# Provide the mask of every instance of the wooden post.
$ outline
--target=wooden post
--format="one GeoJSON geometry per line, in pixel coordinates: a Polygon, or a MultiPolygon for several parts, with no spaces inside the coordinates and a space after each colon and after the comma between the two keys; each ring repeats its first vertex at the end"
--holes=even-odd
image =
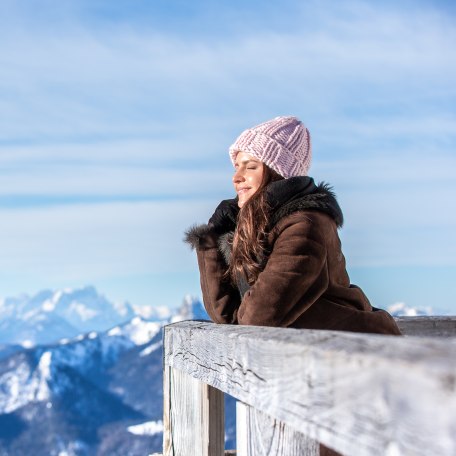
{"type": "Polygon", "coordinates": [[[278,420],[256,409],[238,401],[236,405],[237,456],[319,456],[319,443],[278,420]]]}
{"type": "Polygon", "coordinates": [[[190,455],[207,456],[222,456],[224,452],[224,398],[222,392],[172,367],[165,365],[164,372],[164,456],[186,456],[190,455]]]}

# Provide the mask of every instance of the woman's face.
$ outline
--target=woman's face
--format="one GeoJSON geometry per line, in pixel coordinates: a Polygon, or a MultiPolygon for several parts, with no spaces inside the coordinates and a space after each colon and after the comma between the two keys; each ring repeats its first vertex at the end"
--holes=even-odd
{"type": "Polygon", "coordinates": [[[235,172],[232,180],[234,185],[235,190],[238,196],[238,205],[241,209],[246,202],[258,189],[262,183],[264,168],[262,162],[261,162],[250,154],[242,152],[238,152],[235,161],[235,172]]]}

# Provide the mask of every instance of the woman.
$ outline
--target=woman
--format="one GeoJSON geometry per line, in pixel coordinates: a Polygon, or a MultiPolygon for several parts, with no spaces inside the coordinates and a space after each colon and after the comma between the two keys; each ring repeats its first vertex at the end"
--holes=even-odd
{"type": "MultiPolygon", "coordinates": [[[[342,213],[333,193],[326,184],[316,185],[311,177],[307,176],[311,158],[310,134],[304,125],[295,117],[278,117],[243,132],[229,149],[235,172],[232,180],[238,197],[221,202],[207,224],[190,228],[185,238],[197,251],[204,305],[211,319],[218,323],[350,331],[399,335],[399,330],[394,320],[387,312],[373,308],[361,288],[350,284],[337,230],[343,223],[342,213]]],[[[341,456],[336,452],[320,444],[320,456],[341,456]]]]}
{"type": "Polygon", "coordinates": [[[186,239],[197,251],[204,304],[211,319],[218,323],[351,331],[400,335],[399,330],[393,318],[385,311],[373,308],[361,288],[350,284],[337,230],[343,223],[342,213],[334,195],[326,184],[317,184],[307,175],[311,159],[310,134],[301,121],[294,117],[278,117],[243,132],[230,148],[230,156],[235,168],[233,183],[238,197],[222,201],[206,225],[193,227],[186,233],[186,239]]]}

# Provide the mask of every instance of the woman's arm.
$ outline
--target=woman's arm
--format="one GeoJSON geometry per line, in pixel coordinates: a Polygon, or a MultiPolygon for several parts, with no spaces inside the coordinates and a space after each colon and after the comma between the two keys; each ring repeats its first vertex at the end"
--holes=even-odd
{"type": "Polygon", "coordinates": [[[259,275],[255,283],[244,296],[237,314],[238,324],[265,326],[289,326],[319,298],[328,287],[329,279],[326,261],[325,222],[331,223],[326,216],[314,216],[311,212],[308,217],[302,213],[287,217],[278,229],[278,233],[265,268],[259,275]]]}
{"type": "Polygon", "coordinates": [[[210,224],[193,227],[187,232],[186,241],[196,249],[200,274],[200,279],[204,305],[211,319],[217,323],[224,323],[229,324],[236,323],[237,319],[237,313],[240,303],[240,295],[237,289],[231,285],[229,281],[223,277],[225,271],[227,267],[221,253],[218,248],[218,235],[215,231],[213,225],[210,224]]]}

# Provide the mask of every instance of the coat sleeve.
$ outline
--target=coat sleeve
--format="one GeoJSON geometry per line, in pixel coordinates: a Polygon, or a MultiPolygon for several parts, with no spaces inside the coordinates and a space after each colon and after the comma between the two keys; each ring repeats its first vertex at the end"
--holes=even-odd
{"type": "Polygon", "coordinates": [[[222,323],[229,324],[236,323],[237,319],[237,312],[240,305],[240,295],[237,289],[227,280],[223,276],[227,267],[222,255],[219,251],[217,241],[218,237],[216,233],[211,229],[210,225],[202,225],[197,227],[194,227],[187,232],[186,240],[196,250],[200,275],[200,280],[203,297],[204,306],[211,319],[216,323],[222,323]]]}
{"type": "Polygon", "coordinates": [[[255,283],[244,296],[237,315],[237,323],[247,325],[288,327],[309,308],[324,292],[328,288],[329,278],[326,259],[327,255],[324,231],[320,223],[310,217],[306,218],[289,216],[285,224],[278,229],[278,233],[268,260],[264,269],[259,275],[255,283]]]}

